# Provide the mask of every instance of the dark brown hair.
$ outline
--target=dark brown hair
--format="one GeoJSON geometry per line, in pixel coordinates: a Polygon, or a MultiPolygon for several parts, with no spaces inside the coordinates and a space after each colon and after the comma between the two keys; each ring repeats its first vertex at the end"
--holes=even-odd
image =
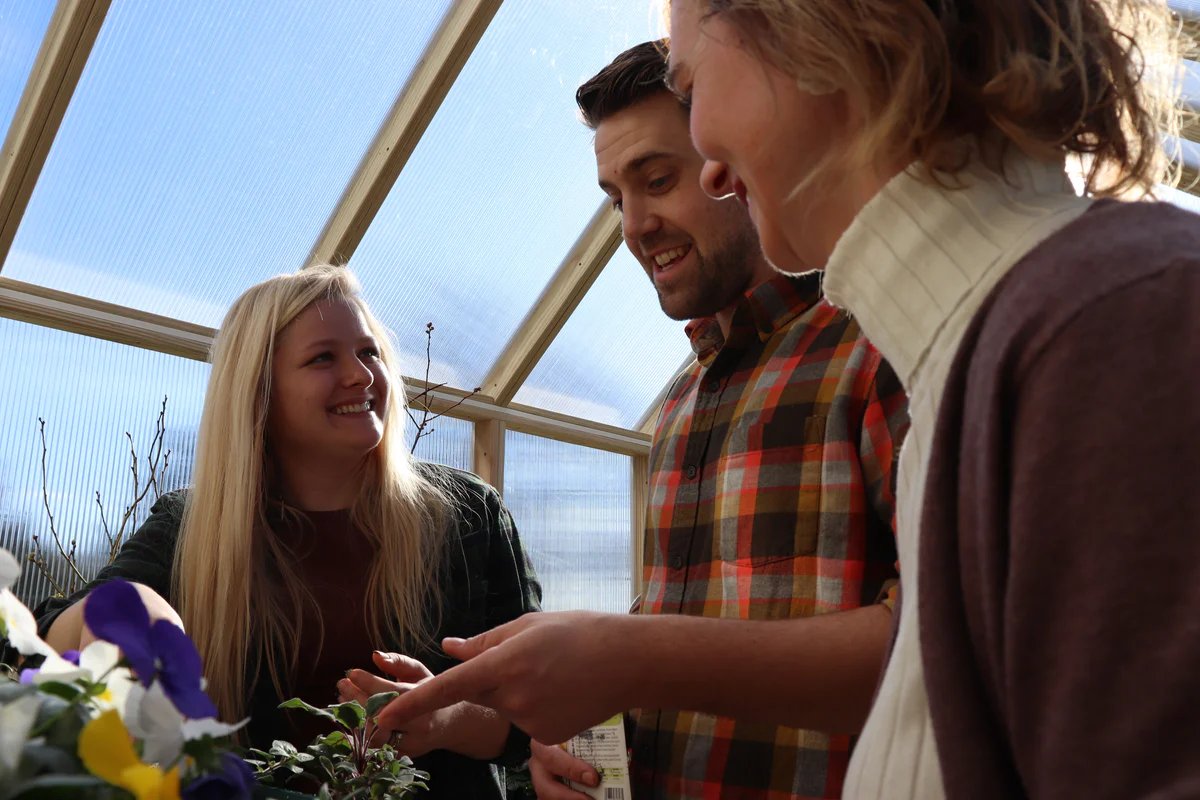
{"type": "Polygon", "coordinates": [[[583,122],[593,130],[608,117],[656,94],[668,92],[665,82],[668,52],[666,39],[641,43],[623,52],[593,77],[581,85],[575,95],[583,122]]]}

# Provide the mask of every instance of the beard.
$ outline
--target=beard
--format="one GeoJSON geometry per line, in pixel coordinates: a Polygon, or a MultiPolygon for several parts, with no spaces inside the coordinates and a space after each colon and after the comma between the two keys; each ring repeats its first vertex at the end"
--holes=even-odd
{"type": "Polygon", "coordinates": [[[760,245],[753,227],[748,224],[735,228],[728,236],[702,251],[698,245],[693,242],[693,251],[696,257],[694,276],[685,284],[666,293],[655,285],[661,309],[669,318],[680,321],[712,316],[736,303],[751,287],[756,265],[762,257],[760,245]]]}

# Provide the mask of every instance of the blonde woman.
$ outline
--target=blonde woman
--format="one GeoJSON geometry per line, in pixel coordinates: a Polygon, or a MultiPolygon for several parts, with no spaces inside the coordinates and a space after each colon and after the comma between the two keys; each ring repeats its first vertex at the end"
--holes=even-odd
{"type": "Polygon", "coordinates": [[[1163,178],[1162,140],[1174,130],[1175,22],[1161,0],[673,0],[670,84],[690,104],[692,137],[707,161],[701,181],[712,196],[736,195],[749,207],[768,258],[785,271],[824,268],[827,297],[849,310],[906,384],[913,424],[899,461],[898,532],[903,589],[895,646],[868,722],[853,757],[844,794],[854,798],[1181,797],[1200,794],[1200,732],[1192,713],[1200,706],[1200,535],[1200,380],[1200,219],[1168,205],[1108,199],[1145,192],[1163,178]]]}
{"type": "MultiPolygon", "coordinates": [[[[198,437],[192,489],[164,496],[112,565],[76,596],[42,605],[40,624],[51,644],[67,650],[91,638],[81,619],[86,595],[96,584],[119,577],[135,583],[154,617],[170,619],[187,629],[204,659],[208,688],[224,720],[251,716],[248,739],[261,747],[276,738],[307,742],[314,732],[309,722],[276,710],[281,700],[297,695],[318,706],[362,692],[344,679],[349,669],[356,683],[372,688],[384,681],[369,674],[381,670],[407,684],[450,666],[436,644],[445,635],[471,635],[539,608],[540,590],[511,519],[495,490],[468,473],[414,461],[403,440],[404,392],[389,366],[395,363],[386,332],[361,299],[356,279],[343,267],[319,267],[270,279],[248,290],[231,308],[214,343],[211,375],[198,437]],[[372,650],[408,652],[409,658],[372,650]]],[[[431,797],[501,797],[490,763],[519,760],[526,748],[521,733],[488,709],[462,704],[419,721],[399,745],[431,774],[431,797]]]]}

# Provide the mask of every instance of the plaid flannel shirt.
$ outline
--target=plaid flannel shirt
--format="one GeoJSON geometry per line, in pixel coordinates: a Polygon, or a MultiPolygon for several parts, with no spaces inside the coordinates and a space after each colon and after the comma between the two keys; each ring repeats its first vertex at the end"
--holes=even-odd
{"type": "MultiPolygon", "coordinates": [[[[800,276],[779,275],[748,293],[735,311],[727,340],[713,319],[695,321],[687,327],[698,360],[677,377],[666,398],[652,447],[645,543],[645,590],[639,613],[766,620],[809,616],[890,601],[889,588],[895,583],[894,464],[908,422],[904,395],[898,379],[852,321],[822,298],[819,272],[800,276]]],[[[635,798],[839,798],[852,739],[695,713],[633,712],[633,773],[635,798]]]]}

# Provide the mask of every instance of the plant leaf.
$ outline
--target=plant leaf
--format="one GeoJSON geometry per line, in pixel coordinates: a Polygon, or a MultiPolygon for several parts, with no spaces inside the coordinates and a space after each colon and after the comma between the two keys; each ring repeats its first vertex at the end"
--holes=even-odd
{"type": "Polygon", "coordinates": [[[327,719],[334,722],[340,722],[331,711],[313,706],[298,698],[292,698],[280,704],[277,708],[286,709],[299,709],[311,714],[327,719]]]}
{"type": "Polygon", "coordinates": [[[336,719],[342,726],[351,731],[358,729],[364,724],[366,717],[366,712],[363,706],[355,700],[327,707],[335,715],[336,719]]]}
{"type": "Polygon", "coordinates": [[[395,691],[373,694],[368,700],[366,707],[366,717],[374,719],[383,708],[400,694],[395,691]]]}

